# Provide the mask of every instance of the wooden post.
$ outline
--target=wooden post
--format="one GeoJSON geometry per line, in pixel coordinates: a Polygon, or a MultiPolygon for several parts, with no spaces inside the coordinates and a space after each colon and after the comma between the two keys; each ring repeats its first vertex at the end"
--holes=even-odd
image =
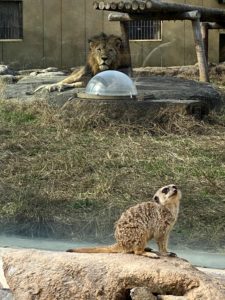
{"type": "Polygon", "coordinates": [[[200,20],[198,17],[197,19],[192,21],[193,33],[194,35],[195,45],[197,57],[199,69],[199,80],[205,82],[209,82],[208,67],[206,59],[203,41],[201,31],[200,20]]]}
{"type": "Polygon", "coordinates": [[[120,22],[121,34],[124,44],[125,50],[126,48],[128,71],[128,75],[132,77],[133,73],[131,60],[131,56],[129,40],[128,27],[128,22],[120,22]]]}
{"type": "Polygon", "coordinates": [[[209,30],[208,25],[207,23],[201,23],[201,31],[204,47],[206,60],[208,65],[208,28],[209,30]]]}

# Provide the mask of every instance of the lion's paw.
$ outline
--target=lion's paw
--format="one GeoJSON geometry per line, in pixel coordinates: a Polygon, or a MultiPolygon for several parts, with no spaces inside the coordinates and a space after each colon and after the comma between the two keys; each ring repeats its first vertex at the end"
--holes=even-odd
{"type": "Polygon", "coordinates": [[[57,84],[52,84],[47,86],[46,89],[50,92],[58,91],[59,92],[63,91],[65,89],[63,85],[64,84],[55,83],[57,84]]]}
{"type": "Polygon", "coordinates": [[[55,83],[57,84],[42,85],[35,89],[34,92],[35,93],[39,91],[41,91],[45,90],[49,92],[59,91],[60,92],[64,90],[65,88],[63,84],[55,83]]]}

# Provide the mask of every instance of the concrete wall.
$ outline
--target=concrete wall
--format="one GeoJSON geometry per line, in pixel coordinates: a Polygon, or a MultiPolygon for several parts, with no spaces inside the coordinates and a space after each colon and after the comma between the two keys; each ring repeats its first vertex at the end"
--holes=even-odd
{"type": "Polygon", "coordinates": [[[94,10],[92,4],[93,0],[23,0],[23,32],[24,38],[20,41],[0,41],[0,61],[10,64],[15,67],[21,67],[25,68],[50,66],[69,67],[83,65],[85,62],[87,51],[87,39],[97,33],[104,31],[105,27],[109,26],[111,31],[115,31],[115,33],[120,34],[119,28],[119,24],[109,24],[105,13],[94,10]]]}
{"type": "MultiPolygon", "coordinates": [[[[93,0],[23,0],[23,22],[24,38],[20,41],[0,41],[0,61],[11,64],[14,68],[26,68],[56,66],[65,68],[75,66],[84,65],[86,58],[88,48],[87,43],[88,38],[95,34],[103,31],[109,33],[120,34],[119,24],[114,22],[108,22],[106,13],[94,10],[92,6],[93,0]]],[[[196,60],[191,23],[190,21],[180,22],[182,21],[173,22],[163,22],[162,29],[162,41],[130,41],[133,66],[158,66],[181,65],[194,64],[196,60]]],[[[209,52],[209,60],[213,62],[219,62],[219,30],[210,31],[209,52]]],[[[225,9],[225,5],[220,5],[217,0],[172,0],[169,2],[186,3],[196,5],[203,5],[207,7],[219,7],[225,9]]]]}
{"type": "MultiPolygon", "coordinates": [[[[164,21],[162,24],[162,41],[131,41],[132,61],[134,66],[165,66],[186,65],[195,64],[197,61],[193,35],[192,26],[190,21],[181,21],[171,22],[164,21]]],[[[209,61],[217,63],[219,62],[219,30],[211,30],[209,33],[209,61]]],[[[217,0],[167,0],[167,2],[171,2],[182,3],[207,7],[215,7],[225,9],[225,5],[219,4],[217,0]]]]}

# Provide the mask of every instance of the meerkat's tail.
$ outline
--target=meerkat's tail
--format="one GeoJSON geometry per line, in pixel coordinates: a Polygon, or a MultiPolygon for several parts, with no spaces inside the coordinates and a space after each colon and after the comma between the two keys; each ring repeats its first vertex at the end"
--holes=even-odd
{"type": "Polygon", "coordinates": [[[80,248],[68,249],[66,252],[86,253],[118,253],[122,252],[120,246],[119,248],[118,244],[113,244],[115,245],[105,246],[101,247],[101,246],[96,247],[84,248],[80,248]]]}

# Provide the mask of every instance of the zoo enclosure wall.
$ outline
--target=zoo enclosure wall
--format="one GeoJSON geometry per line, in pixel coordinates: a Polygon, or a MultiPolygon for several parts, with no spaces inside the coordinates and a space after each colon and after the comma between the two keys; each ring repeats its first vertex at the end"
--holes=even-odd
{"type": "MultiPolygon", "coordinates": [[[[0,40],[0,59],[2,63],[9,64],[15,68],[30,68],[54,66],[65,68],[83,65],[85,64],[88,48],[87,39],[99,32],[103,32],[116,34],[120,35],[120,31],[119,22],[109,22],[107,18],[109,13],[105,12],[97,11],[93,9],[93,0],[21,0],[23,5],[23,38],[19,40],[0,40]]],[[[196,64],[196,56],[192,29],[190,21],[165,22],[162,25],[162,40],[156,41],[130,41],[132,61],[134,67],[140,67],[145,62],[145,66],[164,66],[187,65],[196,64]],[[144,61],[151,51],[148,61],[144,61]]],[[[220,46],[220,35],[225,33],[221,30],[210,31],[209,42],[209,61],[217,63],[221,60],[221,56],[225,51],[220,46]]],[[[216,0],[180,0],[179,3],[183,3],[197,5],[202,5],[206,7],[217,7],[225,9],[225,5],[221,4],[216,0]]],[[[179,2],[177,0],[169,2],[179,2]]]]}

